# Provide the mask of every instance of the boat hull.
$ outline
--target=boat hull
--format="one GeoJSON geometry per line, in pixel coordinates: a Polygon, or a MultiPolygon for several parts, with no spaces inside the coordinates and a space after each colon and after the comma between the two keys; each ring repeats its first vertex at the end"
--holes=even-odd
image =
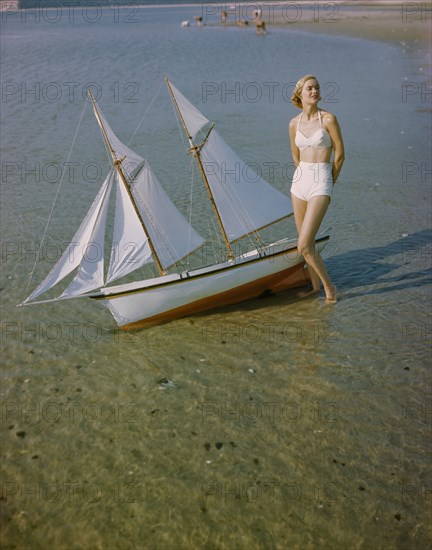
{"type": "MultiPolygon", "coordinates": [[[[276,250],[264,256],[251,253],[231,264],[226,263],[185,273],[181,275],[155,279],[155,283],[144,286],[124,285],[115,289],[103,289],[102,293],[92,297],[108,307],[118,325],[125,330],[135,329],[162,323],[208,310],[241,302],[259,296],[267,291],[278,291],[306,285],[308,279],[303,257],[298,254],[296,247],[270,245],[276,250]]],[[[324,237],[316,241],[317,250],[323,249],[329,237],[324,237]]]]}

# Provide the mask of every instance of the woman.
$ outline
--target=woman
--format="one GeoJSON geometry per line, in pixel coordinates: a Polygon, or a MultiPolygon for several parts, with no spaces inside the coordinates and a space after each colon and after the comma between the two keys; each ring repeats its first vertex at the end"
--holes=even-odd
{"type": "Polygon", "coordinates": [[[294,105],[303,111],[290,121],[289,128],[292,155],[296,168],[291,189],[291,194],[298,236],[298,249],[307,263],[314,293],[319,292],[322,281],[326,296],[326,304],[336,304],[336,289],[329,277],[322,258],[315,250],[315,237],[330,203],[332,190],[340,173],[344,160],[344,147],[341,132],[336,117],[332,114],[317,107],[321,98],[319,83],[314,75],[306,75],[297,82],[291,100],[294,105]],[[331,162],[332,152],[334,152],[333,162],[331,162]]]}

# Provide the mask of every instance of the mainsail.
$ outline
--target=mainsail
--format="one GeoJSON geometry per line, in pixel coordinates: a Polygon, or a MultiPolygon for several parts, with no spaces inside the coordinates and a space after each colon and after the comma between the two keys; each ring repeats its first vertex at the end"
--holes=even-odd
{"type": "Polygon", "coordinates": [[[196,232],[175,206],[157,179],[147,161],[131,185],[131,191],[145,224],[162,264],[166,269],[180,260],[204,244],[205,240],[196,232]]]}
{"type": "Polygon", "coordinates": [[[174,98],[176,106],[183,120],[192,148],[198,156],[203,169],[220,217],[225,234],[230,242],[237,240],[253,232],[263,228],[291,215],[293,211],[291,199],[276,189],[265,180],[254,170],[245,163],[223,140],[216,130],[212,129],[202,145],[195,145],[192,140],[200,129],[209,121],[169,82],[169,87],[174,98]]]}
{"type": "Polygon", "coordinates": [[[201,149],[201,160],[230,241],[235,241],[251,233],[276,222],[292,214],[292,204],[290,199],[267,182],[254,170],[249,166],[226,144],[217,131],[213,130],[208,139],[201,149]]]}

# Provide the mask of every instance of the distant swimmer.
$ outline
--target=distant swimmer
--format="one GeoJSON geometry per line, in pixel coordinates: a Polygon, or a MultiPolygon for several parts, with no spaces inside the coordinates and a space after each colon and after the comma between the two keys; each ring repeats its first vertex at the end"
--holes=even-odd
{"type": "Polygon", "coordinates": [[[202,26],[204,25],[202,19],[203,19],[202,16],[194,16],[194,20],[195,20],[197,26],[202,26]]]}
{"type": "Polygon", "coordinates": [[[261,19],[262,11],[261,9],[255,9],[253,13],[254,17],[254,21],[255,20],[257,21],[261,19]]]}
{"type": "Polygon", "coordinates": [[[256,25],[256,34],[266,34],[266,25],[264,21],[258,21],[256,25]]]}

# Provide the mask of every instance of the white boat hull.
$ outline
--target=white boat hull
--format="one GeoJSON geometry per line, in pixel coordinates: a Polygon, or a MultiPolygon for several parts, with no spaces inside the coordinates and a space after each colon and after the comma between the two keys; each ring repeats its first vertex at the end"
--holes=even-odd
{"type": "MultiPolygon", "coordinates": [[[[305,285],[308,279],[304,267],[304,258],[298,254],[295,244],[281,241],[267,247],[264,256],[254,251],[238,258],[232,263],[227,262],[178,274],[159,277],[150,281],[143,281],[102,289],[100,293],[89,297],[101,302],[108,307],[118,325],[125,329],[134,329],[161,323],[218,307],[240,302],[261,295],[264,291],[279,290],[305,285]]],[[[322,250],[330,237],[326,236],[316,240],[317,249],[322,250]]]]}

